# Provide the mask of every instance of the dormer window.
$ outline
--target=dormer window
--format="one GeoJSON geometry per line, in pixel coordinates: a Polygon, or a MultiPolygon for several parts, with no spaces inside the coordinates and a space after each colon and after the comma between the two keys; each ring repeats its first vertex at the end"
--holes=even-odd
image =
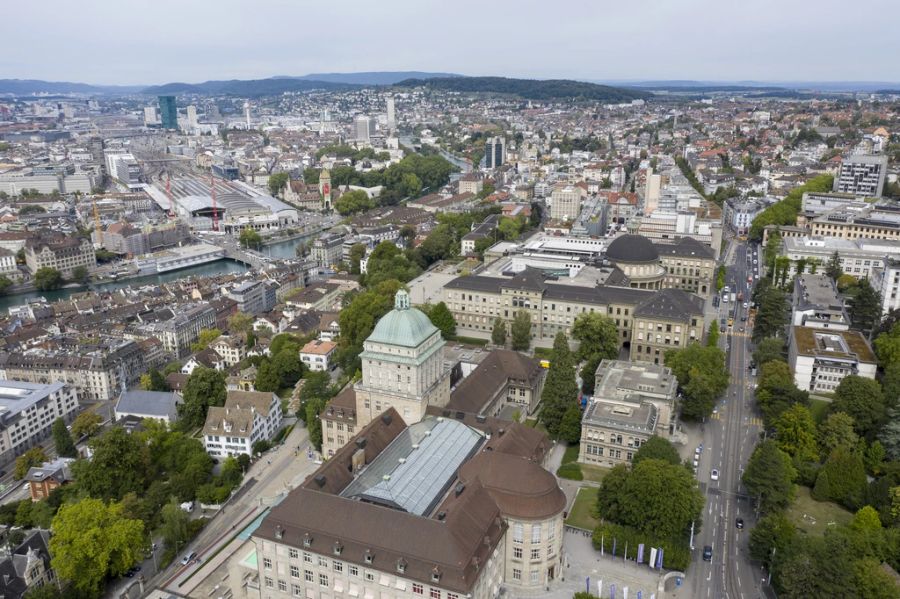
{"type": "Polygon", "coordinates": [[[311,545],[313,538],[308,532],[304,535],[303,542],[303,546],[308,549],[311,545]]]}
{"type": "Polygon", "coordinates": [[[397,572],[401,574],[405,573],[408,564],[407,563],[405,559],[401,557],[397,562],[396,566],[397,568],[397,572]]]}
{"type": "Polygon", "coordinates": [[[366,564],[372,564],[374,559],[374,553],[369,549],[367,549],[364,555],[364,560],[366,564]]]}
{"type": "Polygon", "coordinates": [[[343,545],[340,541],[336,541],[333,546],[333,551],[334,555],[339,556],[341,555],[343,549],[343,545]]]}
{"type": "Polygon", "coordinates": [[[432,569],[431,576],[431,580],[436,583],[440,581],[442,573],[441,572],[437,566],[436,566],[432,569]]]}
{"type": "Polygon", "coordinates": [[[284,535],[284,529],[281,525],[277,525],[275,531],[275,535],[277,539],[282,539],[284,535]]]}

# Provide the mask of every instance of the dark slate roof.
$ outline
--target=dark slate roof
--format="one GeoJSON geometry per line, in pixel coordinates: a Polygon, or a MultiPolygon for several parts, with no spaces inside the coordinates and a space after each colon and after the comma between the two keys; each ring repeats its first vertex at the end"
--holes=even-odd
{"type": "Polygon", "coordinates": [[[715,259],[715,255],[712,249],[691,237],[681,237],[675,244],[657,243],[655,246],[660,255],[678,256],[692,258],[715,259]]]}
{"type": "Polygon", "coordinates": [[[649,316],[677,320],[684,320],[690,316],[703,313],[704,301],[698,297],[679,289],[664,289],[654,293],[651,298],[638,306],[634,313],[636,317],[645,317],[649,316]]]}
{"type": "Polygon", "coordinates": [[[647,290],[625,287],[602,286],[598,287],[585,287],[569,285],[552,284],[548,286],[543,299],[555,299],[567,301],[576,301],[591,304],[637,304],[651,297],[656,292],[647,290]]]}
{"type": "Polygon", "coordinates": [[[531,291],[543,291],[547,285],[545,281],[543,273],[539,270],[534,268],[526,267],[526,269],[517,274],[502,284],[502,288],[531,291]]]}
{"type": "Polygon", "coordinates": [[[502,285],[505,281],[499,278],[482,276],[462,276],[448,282],[444,288],[477,291],[481,291],[499,293],[502,285]]]}
{"type": "Polygon", "coordinates": [[[614,262],[637,263],[653,262],[659,260],[659,254],[653,243],[647,238],[643,236],[634,234],[626,234],[615,239],[608,247],[606,253],[606,258],[614,262]]]}

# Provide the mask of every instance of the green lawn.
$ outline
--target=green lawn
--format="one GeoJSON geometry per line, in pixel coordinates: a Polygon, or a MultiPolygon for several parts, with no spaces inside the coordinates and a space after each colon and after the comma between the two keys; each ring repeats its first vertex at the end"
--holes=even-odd
{"type": "Polygon", "coordinates": [[[823,537],[825,530],[829,527],[829,523],[833,522],[837,525],[848,524],[854,515],[837,504],[830,502],[819,502],[812,498],[808,487],[798,486],[795,499],[787,511],[788,518],[800,529],[807,533],[823,537]]]}
{"type": "Polygon", "coordinates": [[[810,405],[809,407],[811,415],[816,423],[823,421],[826,416],[830,403],[823,400],[817,399],[810,399],[810,405]]]}
{"type": "Polygon", "coordinates": [[[534,357],[537,359],[545,359],[550,360],[553,355],[553,348],[538,347],[534,347],[534,357]]]}
{"type": "Polygon", "coordinates": [[[583,476],[585,481],[601,482],[609,472],[609,469],[598,466],[586,464],[580,464],[583,476]]]}
{"type": "Polygon", "coordinates": [[[578,458],[580,448],[580,444],[574,444],[568,446],[565,450],[563,458],[561,463],[564,464],[572,462],[576,462],[578,458]]]}
{"type": "Polygon", "coordinates": [[[583,529],[592,530],[597,526],[598,522],[595,509],[596,508],[598,488],[585,487],[579,489],[568,517],[565,521],[566,524],[583,529]]]}

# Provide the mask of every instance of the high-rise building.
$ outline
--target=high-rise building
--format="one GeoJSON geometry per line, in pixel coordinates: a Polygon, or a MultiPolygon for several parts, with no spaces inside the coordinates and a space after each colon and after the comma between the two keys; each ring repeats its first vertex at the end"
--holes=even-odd
{"type": "Polygon", "coordinates": [[[161,124],[163,128],[173,130],[178,128],[177,121],[177,108],[175,98],[174,96],[158,96],[159,104],[161,124]]]}
{"type": "Polygon", "coordinates": [[[192,129],[196,128],[198,122],[197,117],[197,110],[195,105],[189,105],[186,110],[187,114],[187,123],[189,128],[192,129]]]}
{"type": "Polygon", "coordinates": [[[354,119],[354,126],[353,128],[355,140],[367,142],[370,138],[370,120],[368,116],[362,115],[357,115],[354,119]]]}
{"type": "Polygon", "coordinates": [[[387,127],[390,132],[396,131],[396,122],[395,103],[393,97],[389,96],[386,100],[387,122],[387,127]]]}
{"type": "Polygon", "coordinates": [[[157,108],[153,106],[149,106],[144,108],[144,125],[155,125],[159,123],[157,112],[157,108]]]}
{"type": "Polygon", "coordinates": [[[842,161],[840,170],[834,181],[834,191],[842,193],[848,193],[863,197],[881,197],[885,180],[888,160],[886,155],[850,155],[842,161]]]}
{"type": "Polygon", "coordinates": [[[582,204],[586,196],[586,191],[582,187],[566,184],[556,185],[551,195],[551,202],[550,215],[552,219],[562,221],[571,221],[576,219],[580,215],[582,204]]]}
{"type": "Polygon", "coordinates": [[[486,168],[491,169],[497,168],[506,162],[506,148],[505,139],[501,137],[494,137],[488,139],[485,144],[485,164],[486,168]]]}

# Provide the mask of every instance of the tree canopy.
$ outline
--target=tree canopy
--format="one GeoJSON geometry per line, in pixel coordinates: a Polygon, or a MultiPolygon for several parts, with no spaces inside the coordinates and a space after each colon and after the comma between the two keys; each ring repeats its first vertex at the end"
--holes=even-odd
{"type": "Polygon", "coordinates": [[[721,349],[694,343],[682,349],[667,351],[665,355],[665,365],[671,368],[677,379],[684,395],[682,406],[682,413],[686,418],[703,419],[711,414],[717,399],[727,388],[729,379],[725,364],[725,356],[721,349]]]}
{"type": "Polygon", "coordinates": [[[764,513],[785,508],[789,503],[793,495],[793,481],[796,476],[796,471],[791,463],[790,457],[779,449],[775,441],[770,439],[758,444],[752,454],[742,477],[743,482],[749,493],[759,504],[760,510],[764,513]]]}
{"type": "Polygon", "coordinates": [[[512,349],[516,351],[526,351],[530,348],[531,342],[531,330],[532,326],[531,319],[531,315],[528,310],[522,309],[515,313],[511,326],[512,349]]]}
{"type": "Polygon", "coordinates": [[[553,353],[549,369],[541,395],[541,409],[540,416],[547,429],[550,436],[557,439],[562,438],[562,425],[564,417],[571,406],[575,405],[578,409],[578,388],[575,376],[575,365],[573,357],[568,345],[568,340],[564,332],[559,332],[554,339],[553,353]]]}
{"type": "Polygon", "coordinates": [[[206,419],[207,411],[210,406],[223,406],[226,398],[226,388],[224,374],[214,369],[198,366],[189,376],[184,386],[182,394],[183,402],[178,405],[179,425],[183,430],[190,430],[203,425],[206,419]]]}

